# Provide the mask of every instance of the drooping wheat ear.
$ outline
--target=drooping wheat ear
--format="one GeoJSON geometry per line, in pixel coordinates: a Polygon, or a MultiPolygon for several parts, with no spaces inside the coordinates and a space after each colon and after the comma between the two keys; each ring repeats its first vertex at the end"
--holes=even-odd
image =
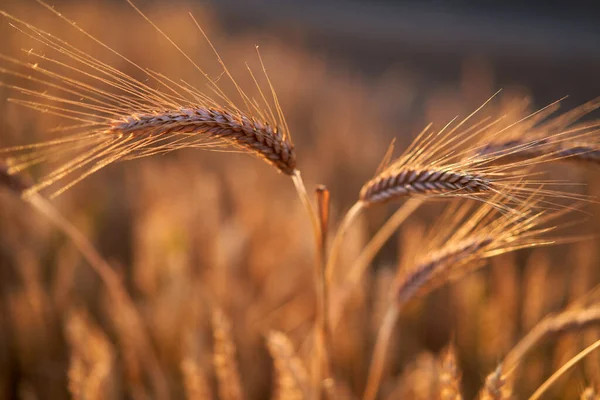
{"type": "Polygon", "coordinates": [[[274,399],[281,400],[301,400],[309,398],[309,391],[308,387],[309,383],[308,373],[302,361],[295,353],[293,346],[286,335],[280,332],[272,331],[267,336],[267,347],[274,361],[276,374],[275,383],[275,395],[274,399]]]}
{"type": "Polygon", "coordinates": [[[235,344],[231,336],[231,325],[228,319],[223,312],[218,308],[213,311],[212,321],[213,325],[213,337],[214,341],[213,360],[218,383],[219,398],[223,400],[241,400],[245,398],[239,373],[238,364],[236,357],[236,349],[235,344]]]}
{"type": "Polygon", "coordinates": [[[177,134],[207,135],[212,139],[221,139],[253,154],[274,166],[287,175],[292,175],[296,167],[296,156],[293,144],[282,135],[278,128],[270,126],[267,122],[261,122],[251,117],[233,114],[225,110],[210,108],[183,108],[178,110],[160,113],[131,115],[126,117],[121,121],[114,121],[108,133],[115,134],[132,135],[136,137],[147,137],[177,134]]]}
{"type": "Polygon", "coordinates": [[[456,279],[474,268],[481,267],[485,259],[504,253],[527,247],[552,244],[552,240],[544,239],[543,235],[552,229],[538,227],[541,223],[550,221],[563,213],[557,212],[545,216],[543,211],[533,212],[540,199],[533,195],[519,207],[508,212],[500,212],[497,204],[502,202],[506,194],[497,194],[489,204],[482,204],[473,211],[473,204],[451,205],[448,209],[446,217],[441,217],[431,231],[435,233],[421,251],[416,251],[416,258],[408,268],[401,268],[391,290],[390,302],[378,332],[368,376],[364,399],[372,400],[376,397],[386,361],[387,347],[401,310],[403,306],[417,295],[421,296],[446,283],[452,279],[456,279]]]}
{"type": "Polygon", "coordinates": [[[461,372],[457,362],[456,354],[454,346],[451,344],[441,352],[441,356],[438,362],[439,376],[439,400],[462,400],[463,398],[460,387],[461,383],[461,372]]]}
{"type": "Polygon", "coordinates": [[[421,296],[452,280],[458,279],[474,269],[483,266],[485,259],[516,250],[529,247],[553,244],[558,241],[545,235],[553,230],[552,226],[540,226],[562,216],[566,211],[547,212],[534,210],[543,200],[533,195],[517,208],[507,212],[500,211],[496,204],[501,203],[505,193],[492,198],[490,204],[484,204],[477,207],[472,204],[462,204],[456,202],[450,206],[432,229],[429,237],[425,239],[422,247],[415,251],[412,264],[406,268],[400,268],[396,281],[392,288],[394,301],[399,308],[416,296],[421,296]]]}
{"type": "MultiPolygon", "coordinates": [[[[296,155],[290,132],[277,96],[259,57],[268,87],[264,92],[251,70],[250,75],[256,85],[257,94],[253,97],[240,88],[214,48],[216,58],[223,72],[236,89],[236,102],[227,96],[217,80],[212,79],[170,38],[134,5],[130,3],[135,10],[153,26],[160,37],[171,45],[205,81],[214,99],[189,84],[160,74],[138,65],[93,36],[40,0],[41,4],[73,28],[76,34],[89,41],[89,47],[79,48],[56,36],[7,13],[0,11],[19,32],[30,38],[34,46],[42,47],[42,51],[33,48],[26,53],[34,62],[26,62],[0,54],[0,75],[11,76],[13,84],[1,84],[14,91],[16,98],[10,99],[14,103],[62,118],[64,122],[55,132],[67,133],[53,140],[1,149],[0,153],[7,161],[9,175],[40,164],[46,164],[46,174],[36,177],[36,183],[24,191],[24,196],[43,190],[55,184],[59,188],[52,193],[52,197],[60,194],[96,171],[119,160],[138,158],[185,148],[198,148],[221,151],[227,149],[251,154],[267,162],[281,172],[291,176],[298,176],[296,169],[296,155]],[[140,78],[122,72],[122,65],[115,67],[90,54],[92,48],[109,52],[140,74],[140,78]]],[[[204,34],[197,22],[191,17],[199,31],[204,34]]]]}

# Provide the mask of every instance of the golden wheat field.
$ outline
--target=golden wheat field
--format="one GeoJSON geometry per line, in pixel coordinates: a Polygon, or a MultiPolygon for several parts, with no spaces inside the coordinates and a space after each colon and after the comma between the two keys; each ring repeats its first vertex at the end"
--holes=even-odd
{"type": "Polygon", "coordinates": [[[382,399],[599,399],[600,391],[600,232],[600,97],[555,98],[543,104],[523,84],[499,85],[494,78],[494,65],[476,57],[465,60],[453,84],[397,64],[376,73],[367,73],[340,59],[324,56],[325,40],[317,51],[299,30],[285,37],[268,28],[244,28],[197,2],[61,2],[54,7],[34,0],[0,3],[0,399],[8,399],[382,399]]]}

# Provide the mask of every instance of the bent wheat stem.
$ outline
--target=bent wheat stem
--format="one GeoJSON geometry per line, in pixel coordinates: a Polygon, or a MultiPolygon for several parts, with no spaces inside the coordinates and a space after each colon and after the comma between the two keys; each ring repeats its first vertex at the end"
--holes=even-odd
{"type": "Polygon", "coordinates": [[[335,270],[342,247],[345,236],[352,224],[360,215],[364,209],[365,205],[362,201],[357,201],[345,215],[336,232],[331,248],[326,268],[326,280],[330,285],[335,275],[335,270]]]}

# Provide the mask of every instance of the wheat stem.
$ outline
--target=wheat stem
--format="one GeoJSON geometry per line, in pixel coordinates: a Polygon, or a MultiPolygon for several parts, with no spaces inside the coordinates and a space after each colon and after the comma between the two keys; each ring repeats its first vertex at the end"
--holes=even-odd
{"type": "Polygon", "coordinates": [[[366,387],[365,391],[363,395],[363,400],[375,400],[378,392],[381,380],[385,367],[386,353],[388,349],[388,344],[399,316],[400,308],[396,306],[397,305],[393,303],[389,305],[377,335],[375,347],[369,369],[366,387]]]}
{"type": "Polygon", "coordinates": [[[364,209],[365,203],[361,201],[357,201],[345,215],[337,231],[332,244],[326,267],[326,281],[330,284],[335,276],[335,270],[338,260],[345,235],[352,224],[360,215],[364,209]]]}
{"type": "Polygon", "coordinates": [[[376,233],[366,246],[362,250],[358,257],[352,265],[337,293],[336,300],[332,303],[331,320],[331,327],[334,332],[341,318],[347,298],[353,289],[360,281],[371,262],[383,246],[400,226],[425,200],[421,198],[410,198],[392,215],[376,233]]]}

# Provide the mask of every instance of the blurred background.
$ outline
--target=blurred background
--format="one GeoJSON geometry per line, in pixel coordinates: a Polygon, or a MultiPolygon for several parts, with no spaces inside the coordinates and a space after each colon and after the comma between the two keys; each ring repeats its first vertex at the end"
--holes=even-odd
{"type": "MultiPolygon", "coordinates": [[[[303,361],[308,357],[304,342],[314,322],[313,244],[307,219],[288,178],[246,155],[213,153],[190,149],[166,155],[111,165],[52,201],[96,246],[117,272],[143,323],[137,326],[65,237],[11,192],[0,189],[0,398],[48,399],[86,393],[86,398],[202,398],[199,387],[207,387],[211,397],[226,398],[222,378],[214,369],[213,358],[220,342],[212,334],[211,313],[218,306],[229,320],[245,398],[267,398],[273,394],[273,362],[265,345],[265,336],[272,328],[286,333],[303,361]]],[[[259,44],[269,75],[278,93],[297,147],[299,167],[311,191],[321,182],[331,190],[333,226],[356,199],[362,184],[372,176],[393,137],[401,150],[429,121],[440,127],[456,116],[466,116],[501,88],[502,92],[483,113],[482,117],[514,113],[514,119],[567,95],[563,108],[569,109],[600,95],[600,14],[596,1],[548,2],[542,7],[515,2],[381,1],[252,1],[223,0],[195,2],[138,1],[137,5],[213,77],[220,72],[214,55],[188,15],[194,15],[242,86],[253,87],[245,63],[260,72],[255,46],[259,44]]],[[[436,356],[452,339],[456,345],[466,399],[473,397],[489,372],[514,344],[546,314],[561,309],[599,282],[598,242],[592,240],[494,258],[490,266],[434,293],[402,314],[381,391],[381,399],[431,398],[436,356]]],[[[336,338],[335,363],[344,398],[360,398],[375,337],[390,284],[406,248],[424,235],[445,204],[435,201],[412,216],[378,256],[362,286],[353,294],[336,338]]],[[[51,4],[80,26],[139,64],[203,87],[196,71],[127,4],[120,1],[56,1],[51,4]]],[[[0,147],[51,139],[61,119],[7,102],[18,93],[0,86],[0,147]]],[[[0,8],[50,32],[127,73],[138,76],[140,72],[81,35],[33,1],[3,0],[0,8]]],[[[584,345],[596,339],[598,332],[591,330],[547,343],[530,357],[515,384],[516,392],[526,395],[584,345]]],[[[348,235],[341,264],[348,265],[396,207],[391,204],[368,212],[348,235]]],[[[553,389],[555,398],[576,398],[585,386],[599,382],[599,358],[592,357],[553,389]]],[[[42,48],[2,20],[0,24],[0,53],[26,60],[28,48],[42,48]]],[[[588,184],[580,191],[598,196],[597,170],[578,167],[553,170],[562,178],[588,184]]],[[[578,231],[597,235],[598,207],[592,204],[578,231]]]]}

